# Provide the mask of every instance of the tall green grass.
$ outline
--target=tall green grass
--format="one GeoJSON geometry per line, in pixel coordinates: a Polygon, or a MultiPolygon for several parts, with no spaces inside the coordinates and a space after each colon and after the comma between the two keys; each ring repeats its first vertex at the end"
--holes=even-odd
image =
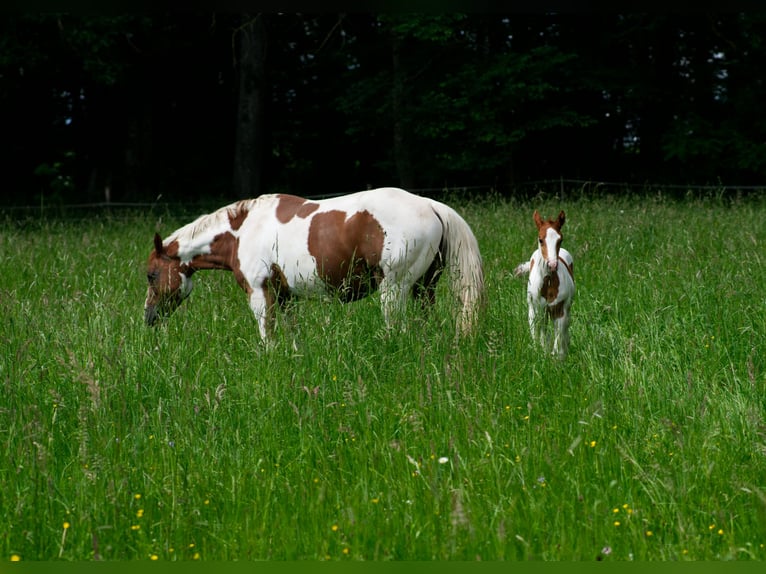
{"type": "Polygon", "coordinates": [[[477,335],[456,345],[445,280],[435,310],[426,316],[411,308],[405,332],[386,333],[376,297],[352,304],[300,300],[281,316],[275,346],[267,351],[259,344],[256,324],[232,276],[221,272],[197,273],[195,291],[170,320],[153,330],[143,326],[144,264],[156,226],[165,235],[190,219],[170,214],[97,215],[80,222],[56,220],[4,221],[0,235],[0,386],[0,560],[476,560],[670,560],[763,559],[766,555],[766,289],[766,204],[761,200],[692,199],[682,202],[657,198],[614,198],[512,202],[499,199],[456,203],[477,234],[485,262],[488,303],[477,335]],[[526,322],[525,281],[512,278],[511,269],[530,255],[535,243],[531,212],[536,208],[548,216],[566,209],[565,245],[574,255],[578,291],[573,311],[571,355],[563,362],[550,359],[531,343],[526,322]]]}

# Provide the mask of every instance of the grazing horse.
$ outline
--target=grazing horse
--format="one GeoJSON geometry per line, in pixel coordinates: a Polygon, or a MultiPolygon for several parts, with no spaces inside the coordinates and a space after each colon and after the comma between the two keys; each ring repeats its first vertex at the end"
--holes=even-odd
{"type": "Polygon", "coordinates": [[[529,261],[518,265],[514,270],[514,276],[529,273],[527,292],[529,326],[533,340],[539,340],[544,349],[550,349],[553,354],[563,359],[567,355],[569,344],[569,334],[570,310],[575,292],[572,255],[565,249],[561,248],[562,238],[561,229],[566,219],[564,211],[560,211],[557,219],[544,221],[536,210],[533,215],[538,232],[538,247],[529,261]],[[551,345],[546,323],[552,320],[554,327],[554,337],[551,345]]]}
{"type": "Polygon", "coordinates": [[[322,200],[310,200],[286,194],[271,194],[236,202],[203,216],[173,232],[164,240],[156,233],[148,262],[148,287],[145,304],[145,322],[151,325],[177,308],[192,290],[192,275],[198,270],[217,269],[230,270],[245,293],[257,321],[261,339],[268,340],[273,334],[276,310],[290,297],[332,293],[344,302],[356,301],[376,290],[380,292],[385,323],[389,327],[402,312],[409,294],[426,306],[434,302],[436,284],[444,267],[449,267],[452,288],[461,303],[457,324],[458,334],[467,334],[472,330],[484,298],[484,282],[481,256],[475,236],[463,218],[448,205],[395,188],[380,188],[322,200]]]}

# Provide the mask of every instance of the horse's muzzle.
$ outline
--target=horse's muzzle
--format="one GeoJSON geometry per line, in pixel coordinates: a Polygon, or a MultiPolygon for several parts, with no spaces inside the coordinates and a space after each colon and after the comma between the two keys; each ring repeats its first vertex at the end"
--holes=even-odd
{"type": "Polygon", "coordinates": [[[145,308],[145,322],[147,326],[151,326],[155,325],[159,317],[155,306],[149,306],[145,308]]]}

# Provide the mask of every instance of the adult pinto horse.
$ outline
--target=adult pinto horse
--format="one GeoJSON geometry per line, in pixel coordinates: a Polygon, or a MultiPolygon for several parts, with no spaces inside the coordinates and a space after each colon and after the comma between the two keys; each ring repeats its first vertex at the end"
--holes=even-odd
{"type": "Polygon", "coordinates": [[[230,270],[246,294],[263,340],[268,340],[273,334],[275,311],[290,297],[327,293],[336,295],[344,302],[356,301],[379,289],[384,319],[388,327],[399,317],[410,294],[425,305],[434,303],[436,284],[444,267],[449,267],[452,289],[461,303],[457,321],[458,335],[472,331],[484,297],[484,283],[481,256],[476,238],[465,220],[448,205],[395,188],[380,188],[322,200],[310,200],[286,194],[271,194],[236,202],[203,216],[173,232],[164,241],[157,233],[148,261],[145,321],[149,326],[174,311],[192,291],[192,275],[198,270],[219,269],[230,270]]]}

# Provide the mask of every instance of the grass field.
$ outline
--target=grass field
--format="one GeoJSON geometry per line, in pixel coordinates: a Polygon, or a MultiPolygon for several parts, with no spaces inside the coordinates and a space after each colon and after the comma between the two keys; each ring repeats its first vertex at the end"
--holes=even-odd
{"type": "Polygon", "coordinates": [[[170,320],[153,330],[144,326],[145,264],[155,228],[165,235],[192,218],[169,212],[97,215],[76,221],[33,217],[22,222],[4,218],[0,231],[0,560],[571,560],[764,560],[766,549],[766,200],[672,199],[657,197],[453,203],[473,227],[483,252],[489,300],[478,335],[456,345],[445,281],[434,313],[426,317],[412,310],[406,333],[385,333],[376,297],[345,306],[335,302],[301,301],[280,318],[277,344],[267,352],[259,344],[256,324],[232,275],[222,272],[197,273],[195,291],[170,320]],[[573,310],[571,355],[561,364],[532,346],[526,323],[525,281],[511,277],[512,268],[530,255],[535,243],[532,209],[551,216],[566,209],[565,245],[574,255],[578,291],[573,310]]]}

